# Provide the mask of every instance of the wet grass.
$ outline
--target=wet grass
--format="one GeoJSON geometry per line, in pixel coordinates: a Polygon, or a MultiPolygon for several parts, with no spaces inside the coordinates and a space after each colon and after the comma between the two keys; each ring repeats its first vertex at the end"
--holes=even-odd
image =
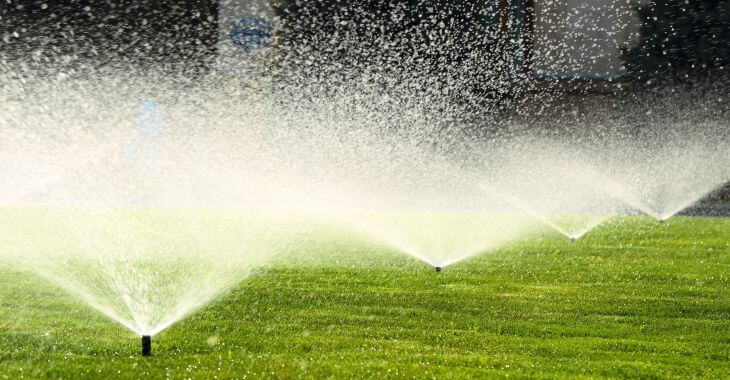
{"type": "Polygon", "coordinates": [[[0,378],[147,378],[374,377],[455,378],[474,377],[625,377],[730,378],[730,220],[679,218],[660,224],[645,218],[622,218],[600,227],[575,243],[546,231],[499,250],[446,268],[441,274],[416,261],[378,247],[340,241],[310,247],[258,273],[218,300],[153,338],[153,357],[141,358],[139,338],[30,273],[0,268],[0,378]]]}

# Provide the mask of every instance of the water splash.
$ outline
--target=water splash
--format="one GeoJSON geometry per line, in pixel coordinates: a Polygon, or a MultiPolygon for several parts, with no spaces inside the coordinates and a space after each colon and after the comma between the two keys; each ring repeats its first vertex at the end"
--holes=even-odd
{"type": "MultiPolygon", "coordinates": [[[[483,25],[470,16],[478,13],[499,20],[500,13],[491,6],[452,1],[447,7],[392,8],[374,18],[366,12],[335,9],[337,18],[293,18],[281,33],[308,38],[279,39],[277,47],[245,59],[252,75],[243,77],[220,74],[177,75],[133,65],[133,52],[119,48],[117,38],[101,50],[111,52],[112,62],[85,61],[81,52],[45,56],[55,49],[39,49],[20,65],[0,59],[0,123],[3,135],[0,141],[0,256],[32,268],[97,309],[140,335],[153,335],[225,291],[295,240],[307,218],[293,218],[292,214],[332,214],[368,236],[439,268],[496,248],[527,235],[533,227],[526,214],[575,240],[613,215],[625,213],[625,203],[664,219],[728,179],[727,134],[717,133],[717,143],[692,136],[695,146],[668,145],[660,138],[666,133],[665,122],[646,122],[649,114],[624,107],[591,110],[583,121],[572,103],[541,89],[552,85],[534,81],[519,63],[526,56],[520,41],[501,22],[483,25]],[[627,120],[626,124],[643,130],[638,134],[605,134],[606,119],[627,120]],[[563,131],[566,118],[581,131],[563,131]],[[436,28],[422,17],[447,20],[436,28]],[[553,108],[552,97],[570,106],[553,108]],[[544,111],[552,107],[560,116],[554,119],[544,111]]],[[[578,61],[563,55],[552,69],[545,66],[563,46],[545,46],[550,41],[541,42],[535,61],[547,71],[577,70],[572,63],[595,60],[595,50],[578,61]]],[[[694,115],[688,128],[695,129],[705,115],[694,115]]],[[[71,41],[66,47],[89,46],[90,41],[71,41]]],[[[188,40],[176,47],[185,52],[194,45],[188,40]]]]}
{"type": "Polygon", "coordinates": [[[482,174],[479,185],[486,193],[503,200],[516,209],[536,219],[572,240],[578,239],[613,216],[621,214],[626,206],[619,200],[613,199],[600,189],[584,185],[602,177],[601,173],[576,148],[568,149],[561,143],[542,140],[537,142],[524,142],[518,147],[510,145],[511,153],[503,157],[499,157],[486,174],[482,174]]]}
{"type": "Polygon", "coordinates": [[[442,268],[489,251],[497,249],[526,235],[533,230],[534,225],[524,218],[514,214],[482,211],[470,213],[426,212],[403,211],[399,212],[382,212],[360,213],[349,216],[348,222],[367,235],[397,250],[436,267],[442,268]]]}
{"type": "MultiPolygon", "coordinates": [[[[208,302],[237,283],[257,267],[269,261],[286,245],[287,238],[279,233],[286,228],[290,237],[294,229],[288,223],[288,213],[258,210],[245,206],[245,195],[228,188],[201,185],[198,181],[206,177],[222,178],[219,170],[208,161],[200,160],[200,154],[218,145],[201,135],[193,139],[183,130],[163,136],[161,132],[161,116],[157,104],[146,102],[138,116],[134,155],[128,155],[130,144],[120,144],[121,131],[113,130],[96,138],[80,139],[75,148],[107,148],[95,160],[82,159],[80,164],[62,165],[69,168],[63,175],[43,182],[51,184],[23,194],[22,201],[12,201],[0,210],[0,227],[4,258],[35,271],[104,314],[140,335],[154,335],[208,302]],[[232,202],[237,197],[243,201],[232,202]]],[[[43,152],[54,162],[76,158],[60,148],[43,152]]],[[[34,146],[35,140],[22,140],[23,146],[42,151],[45,144],[34,146]]],[[[44,165],[47,161],[24,161],[28,166],[44,165]]],[[[117,128],[124,131],[130,123],[117,128]]],[[[53,136],[38,140],[44,142],[53,136]]]]}
{"type": "Polygon", "coordinates": [[[275,226],[262,222],[271,215],[243,214],[218,210],[109,207],[40,207],[36,208],[5,208],[0,211],[0,225],[5,233],[1,241],[12,261],[35,271],[104,314],[140,335],[153,335],[204,305],[248,275],[251,270],[270,259],[275,247],[272,230],[275,226]]]}
{"type": "Polygon", "coordinates": [[[717,135],[715,139],[707,140],[707,136],[700,136],[685,132],[679,134],[655,149],[645,149],[637,150],[623,149],[615,159],[608,159],[603,162],[605,175],[592,182],[592,186],[603,188],[605,192],[625,202],[634,208],[660,221],[668,219],[690,206],[730,180],[730,172],[727,165],[730,161],[730,146],[724,140],[722,135],[717,135]]]}

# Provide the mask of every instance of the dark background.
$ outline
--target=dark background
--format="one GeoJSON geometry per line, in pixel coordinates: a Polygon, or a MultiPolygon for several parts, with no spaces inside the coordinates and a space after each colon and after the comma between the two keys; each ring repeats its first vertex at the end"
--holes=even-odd
{"type": "MultiPolygon", "coordinates": [[[[453,73],[449,80],[467,84],[478,83],[477,87],[462,86],[458,93],[443,93],[469,105],[479,114],[484,100],[520,97],[519,85],[525,84],[525,77],[512,75],[509,65],[514,56],[529,56],[529,27],[517,38],[506,29],[505,0],[482,0],[471,2],[436,0],[415,1],[411,0],[277,0],[274,8],[284,23],[277,40],[284,52],[283,61],[290,60],[297,66],[304,59],[320,60],[320,64],[336,68],[350,62],[358,68],[368,61],[376,68],[391,64],[438,76],[455,62],[465,63],[465,70],[453,73]],[[445,24],[435,49],[422,48],[433,39],[429,34],[440,22],[445,24]],[[413,62],[405,66],[393,49],[412,52],[413,62]],[[340,36],[357,36],[357,45],[366,48],[352,52],[352,40],[330,38],[336,34],[340,36]],[[394,7],[402,8],[403,19],[396,22],[387,17],[394,12],[394,7]],[[493,36],[505,36],[517,41],[517,45],[506,46],[503,39],[493,36]],[[385,37],[374,38],[373,30],[383,28],[385,37]],[[486,53],[475,59],[469,54],[476,49],[486,53]],[[482,18],[478,23],[470,12],[476,12],[482,18]],[[523,42],[526,50],[514,53],[523,42]],[[287,44],[307,49],[286,49],[287,44]],[[506,61],[502,51],[512,54],[506,61]]],[[[206,70],[215,57],[218,34],[218,0],[0,0],[0,60],[52,68],[138,64],[188,71],[206,70]]],[[[690,86],[711,84],[716,87],[709,95],[726,94],[730,68],[730,0],[654,0],[635,9],[643,21],[637,45],[622,52],[629,72],[624,79],[638,86],[656,85],[668,81],[690,86]]],[[[641,91],[633,86],[624,102],[635,102],[641,91]]],[[[526,13],[521,16],[529,26],[529,0],[526,13]]],[[[514,110],[514,102],[499,102],[509,109],[514,110]]],[[[730,193],[728,185],[720,194],[730,193]]],[[[438,87],[438,80],[427,83],[438,87]]]]}
{"type": "Polygon", "coordinates": [[[217,0],[150,0],[146,1],[134,0],[23,0],[1,0],[0,5],[0,38],[2,42],[0,53],[4,58],[32,62],[48,61],[100,65],[127,62],[185,66],[193,68],[203,65],[214,55],[217,36],[217,0]]]}
{"type": "MultiPolygon", "coordinates": [[[[529,57],[531,1],[482,0],[468,1],[432,0],[273,0],[272,5],[284,22],[279,34],[279,42],[284,46],[293,44],[317,50],[321,62],[352,59],[359,62],[371,60],[377,66],[391,58],[377,47],[388,41],[390,49],[413,50],[417,58],[431,62],[424,68],[438,73],[454,62],[462,62],[476,49],[483,56],[467,70],[469,75],[501,75],[511,68],[479,72],[480,67],[493,66],[500,62],[499,51],[505,51],[505,38],[494,38],[493,31],[499,29],[524,49],[522,56],[529,57]],[[357,45],[329,39],[336,31],[358,35],[357,45]],[[397,21],[389,19],[395,9],[401,9],[403,18],[397,21]],[[374,39],[377,29],[385,30],[386,40],[374,39]],[[440,21],[446,25],[445,33],[433,34],[440,21]],[[424,41],[435,42],[436,50],[422,49],[424,41]],[[521,24],[525,26],[522,30],[505,30],[521,24]],[[360,54],[354,54],[352,46],[361,46],[360,54]],[[512,9],[523,9],[517,15],[512,9]]],[[[217,0],[0,0],[0,53],[2,57],[29,61],[52,60],[65,62],[95,58],[97,63],[122,62],[154,63],[160,65],[195,67],[205,66],[214,56],[217,37],[217,0]]],[[[730,65],[730,0],[654,0],[636,7],[637,16],[643,21],[638,44],[623,51],[624,62],[629,71],[624,79],[636,82],[716,80],[727,79],[730,65]]]]}

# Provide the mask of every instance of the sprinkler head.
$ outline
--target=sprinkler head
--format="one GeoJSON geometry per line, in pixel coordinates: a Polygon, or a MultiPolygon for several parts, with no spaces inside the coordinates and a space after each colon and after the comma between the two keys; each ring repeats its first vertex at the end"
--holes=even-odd
{"type": "Polygon", "coordinates": [[[436,266],[435,269],[437,273],[440,273],[442,270],[442,268],[438,266],[436,266]]]}
{"type": "Polygon", "coordinates": [[[151,356],[151,336],[147,335],[143,335],[142,338],[142,355],[145,356],[151,356]]]}
{"type": "Polygon", "coordinates": [[[572,237],[570,238],[571,242],[576,242],[577,240],[577,238],[576,237],[572,237]]]}

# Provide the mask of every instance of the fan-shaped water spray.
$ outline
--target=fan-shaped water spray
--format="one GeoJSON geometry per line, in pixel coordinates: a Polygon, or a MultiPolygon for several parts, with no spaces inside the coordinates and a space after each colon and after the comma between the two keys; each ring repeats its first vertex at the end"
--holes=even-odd
{"type": "Polygon", "coordinates": [[[368,235],[401,252],[423,261],[440,270],[450,265],[469,258],[501,247],[506,244],[526,235],[535,226],[523,217],[505,212],[486,210],[468,212],[424,211],[404,210],[397,211],[362,213],[351,216],[351,223],[368,235]]]}
{"type": "MultiPolygon", "coordinates": [[[[109,131],[91,130],[96,138],[76,139],[81,142],[51,150],[31,139],[22,140],[18,151],[36,150],[47,156],[49,160],[25,161],[25,155],[18,158],[33,169],[24,173],[31,183],[48,184],[36,187],[8,199],[0,212],[0,227],[3,243],[2,257],[37,272],[106,315],[140,335],[153,336],[186,315],[204,305],[248,275],[252,269],[270,260],[287,239],[277,231],[291,228],[287,223],[288,214],[263,211],[247,206],[245,194],[223,187],[221,182],[199,183],[202,178],[218,178],[222,175],[212,159],[203,159],[207,149],[217,149],[215,142],[203,136],[190,137],[190,131],[176,129],[163,134],[163,114],[158,104],[147,100],[139,109],[137,119],[109,131]],[[94,160],[83,159],[77,164],[66,164],[76,158],[73,153],[100,150],[94,160]],[[65,173],[48,179],[52,169],[42,167],[47,163],[69,168],[65,173]]],[[[209,158],[223,153],[211,151],[209,158]]],[[[52,135],[40,141],[54,140],[52,135]]]]}
{"type": "MultiPolygon", "coordinates": [[[[701,129],[702,117],[693,117],[670,134],[661,123],[645,121],[650,113],[627,107],[588,110],[590,117],[580,121],[574,109],[555,118],[522,109],[520,98],[535,89],[534,99],[543,109],[553,83],[537,83],[522,64],[528,55],[506,9],[496,9],[497,3],[445,2],[441,8],[424,1],[411,8],[399,5],[332,7],[330,17],[299,17],[320,10],[315,3],[282,2],[275,7],[281,26],[249,21],[234,23],[235,43],[226,58],[246,68],[244,77],[224,70],[181,75],[131,63],[146,51],[113,42],[99,50],[91,41],[88,61],[82,51],[45,56],[43,39],[30,41],[27,65],[0,60],[0,128],[0,257],[34,270],[142,337],[143,354],[149,354],[153,336],[207,303],[299,241],[304,234],[319,234],[315,221],[324,216],[358,233],[434,266],[437,270],[528,236],[539,220],[574,241],[629,206],[663,220],[730,179],[726,124],[701,129]],[[606,133],[607,118],[641,129],[639,133],[606,133]],[[259,43],[242,40],[250,26],[262,28],[259,43]],[[562,130],[566,119],[578,126],[579,132],[562,130]]],[[[558,47],[543,38],[534,57],[540,76],[551,66],[571,71],[574,63],[595,60],[594,51],[578,60],[561,55],[557,66],[547,65],[558,47]]],[[[550,13],[551,7],[536,7],[537,13],[550,13]]],[[[593,9],[612,16],[612,9],[593,9]]]]}
{"type": "Polygon", "coordinates": [[[634,153],[631,160],[623,162],[610,172],[613,176],[609,175],[602,180],[593,183],[603,185],[607,191],[622,199],[633,207],[661,221],[666,220],[699,200],[728,181],[730,177],[726,164],[730,161],[730,146],[719,143],[691,140],[682,142],[681,146],[663,147],[654,151],[642,152],[640,158],[634,153]]]}
{"type": "Polygon", "coordinates": [[[503,156],[495,158],[480,180],[480,186],[485,193],[503,200],[518,210],[540,221],[574,241],[611,217],[622,213],[625,207],[621,201],[610,197],[600,189],[586,185],[602,175],[577,148],[568,149],[560,143],[548,140],[522,142],[519,146],[510,145],[510,152],[502,151],[503,156]]]}

